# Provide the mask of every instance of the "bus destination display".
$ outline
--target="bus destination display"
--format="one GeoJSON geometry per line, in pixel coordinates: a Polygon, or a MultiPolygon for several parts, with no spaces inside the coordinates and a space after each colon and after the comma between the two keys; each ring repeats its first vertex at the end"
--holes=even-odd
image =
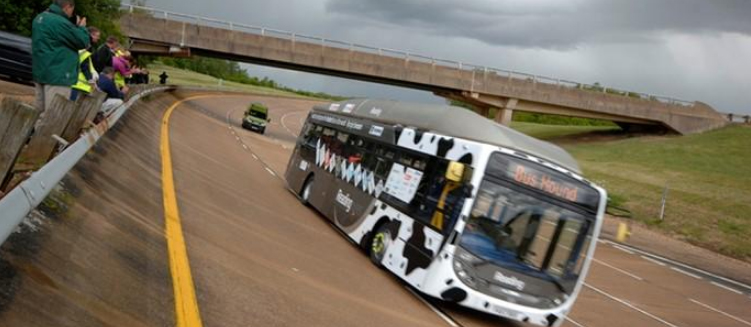
{"type": "Polygon", "coordinates": [[[517,182],[543,191],[558,197],[574,202],[578,202],[579,187],[563,181],[558,178],[532,168],[512,162],[509,166],[509,170],[507,173],[517,182]]]}

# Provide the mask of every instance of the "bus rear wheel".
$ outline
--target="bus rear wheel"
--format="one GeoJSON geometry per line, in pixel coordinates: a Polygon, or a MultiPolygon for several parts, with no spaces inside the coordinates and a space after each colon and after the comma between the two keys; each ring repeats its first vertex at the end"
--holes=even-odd
{"type": "Polygon", "coordinates": [[[389,247],[393,241],[393,237],[392,232],[390,228],[389,223],[384,223],[386,224],[381,224],[374,234],[370,243],[369,255],[371,260],[376,266],[381,267],[383,266],[382,262],[386,254],[389,247]]]}

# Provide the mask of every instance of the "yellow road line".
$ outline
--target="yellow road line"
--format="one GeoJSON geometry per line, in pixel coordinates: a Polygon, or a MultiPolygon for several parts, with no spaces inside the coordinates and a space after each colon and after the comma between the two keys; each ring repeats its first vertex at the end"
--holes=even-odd
{"type": "Polygon", "coordinates": [[[162,176],[163,196],[165,215],[165,231],[167,239],[171,274],[173,282],[176,322],[176,327],[203,327],[197,301],[183,234],[178,209],[173,176],[169,136],[169,120],[174,109],[186,101],[207,97],[217,97],[217,95],[203,95],[186,98],[175,103],[165,111],[162,121],[160,150],[162,159],[162,176]]]}

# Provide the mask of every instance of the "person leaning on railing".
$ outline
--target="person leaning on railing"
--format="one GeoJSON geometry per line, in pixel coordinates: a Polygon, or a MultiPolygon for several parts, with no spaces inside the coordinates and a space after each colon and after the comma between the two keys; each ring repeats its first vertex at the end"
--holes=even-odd
{"type": "Polygon", "coordinates": [[[68,19],[73,16],[75,5],[74,0],[55,0],[48,9],[36,16],[32,24],[32,71],[36,89],[36,106],[44,111],[48,109],[55,95],[60,94],[66,98],[70,98],[71,86],[78,80],[79,60],[79,50],[87,48],[90,43],[89,34],[86,28],[86,18],[76,17],[76,25],[68,19]]]}
{"type": "Polygon", "coordinates": [[[115,70],[111,67],[106,67],[101,73],[97,85],[101,91],[107,94],[107,98],[102,106],[101,112],[106,116],[107,116],[115,109],[122,104],[126,94],[130,90],[126,84],[122,89],[115,84],[115,70]]]}

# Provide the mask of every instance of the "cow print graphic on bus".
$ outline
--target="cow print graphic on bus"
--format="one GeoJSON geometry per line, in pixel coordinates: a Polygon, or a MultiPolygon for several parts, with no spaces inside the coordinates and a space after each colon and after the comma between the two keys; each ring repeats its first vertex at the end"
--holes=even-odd
{"type": "Polygon", "coordinates": [[[474,167],[474,158],[478,158],[483,146],[474,142],[427,132],[418,131],[411,128],[404,128],[398,137],[397,145],[401,147],[430,155],[444,158],[449,160],[462,162],[474,167]]]}
{"type": "Polygon", "coordinates": [[[366,169],[359,163],[348,162],[348,159],[334,153],[323,143],[318,139],[316,147],[316,165],[333,174],[338,178],[350,183],[359,188],[364,192],[377,197],[381,194],[384,189],[385,185],[382,180],[377,180],[374,173],[366,169]]]}
{"type": "Polygon", "coordinates": [[[429,248],[425,247],[426,239],[424,228],[415,228],[411,236],[407,241],[407,246],[405,246],[403,253],[404,258],[409,258],[407,264],[405,274],[408,275],[417,268],[421,268],[426,269],[430,264],[435,253],[429,248]]]}

